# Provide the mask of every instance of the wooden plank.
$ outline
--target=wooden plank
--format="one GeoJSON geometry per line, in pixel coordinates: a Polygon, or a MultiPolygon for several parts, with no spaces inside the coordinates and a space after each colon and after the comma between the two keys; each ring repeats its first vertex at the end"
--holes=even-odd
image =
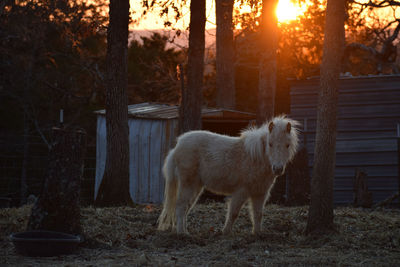
{"type": "MultiPolygon", "coordinates": [[[[355,140],[336,140],[336,153],[350,153],[373,152],[390,152],[397,151],[397,143],[394,138],[392,139],[377,139],[355,140]]],[[[307,140],[307,151],[314,151],[314,140],[307,140]]]]}
{"type": "Polygon", "coordinates": [[[131,119],[128,121],[129,127],[130,151],[130,162],[129,166],[130,170],[130,191],[132,199],[135,203],[140,203],[139,195],[140,197],[140,189],[139,182],[140,184],[139,165],[139,161],[140,139],[140,132],[142,125],[143,120],[139,119],[131,119]]]}
{"type": "Polygon", "coordinates": [[[150,185],[149,192],[149,197],[147,201],[151,203],[160,203],[161,201],[159,197],[160,185],[159,177],[162,166],[161,156],[162,152],[162,138],[164,129],[162,128],[163,121],[159,120],[153,120],[152,122],[150,134],[150,170],[149,179],[150,177],[149,184],[150,185]]]}
{"type": "Polygon", "coordinates": [[[107,144],[106,135],[106,121],[104,116],[97,116],[97,122],[96,143],[96,167],[95,182],[94,199],[96,198],[99,187],[103,178],[105,168],[106,160],[106,142],[107,144]]]}
{"type": "MultiPolygon", "coordinates": [[[[378,91],[356,92],[342,92],[339,94],[338,101],[341,104],[348,104],[371,103],[394,102],[400,102],[400,88],[393,90],[378,91]]],[[[313,93],[303,94],[295,94],[291,96],[291,103],[294,103],[294,105],[316,105],[318,98],[318,91],[313,93]]]]}
{"type": "Polygon", "coordinates": [[[354,193],[351,191],[336,191],[335,189],[334,194],[334,203],[337,204],[345,204],[352,203],[354,199],[354,193]]]}
{"type": "MultiPolygon", "coordinates": [[[[397,176],[397,166],[395,165],[389,165],[385,166],[366,166],[359,169],[361,169],[367,173],[368,177],[374,176],[379,177],[388,177],[397,176]]],[[[335,177],[342,177],[347,176],[351,177],[354,176],[356,167],[352,167],[352,166],[349,167],[337,166],[335,170],[335,177]]]]}
{"type": "MultiPolygon", "coordinates": [[[[378,116],[383,116],[387,114],[400,114],[400,104],[385,104],[387,105],[363,106],[340,106],[339,104],[338,111],[338,116],[342,118],[343,117],[357,117],[364,118],[378,116]]],[[[316,118],[317,113],[316,106],[311,106],[307,107],[303,107],[299,108],[292,107],[291,112],[295,117],[306,118],[316,118]]]]}
{"type": "MultiPolygon", "coordinates": [[[[392,190],[397,186],[398,186],[397,176],[385,177],[372,177],[368,175],[367,178],[367,184],[370,190],[373,191],[379,191],[392,190]]],[[[353,185],[354,175],[353,176],[343,177],[335,177],[334,181],[335,189],[336,190],[351,190],[353,189],[353,185]]]]}
{"type": "MultiPolygon", "coordinates": [[[[337,140],[344,140],[371,139],[369,140],[376,139],[385,139],[394,138],[396,134],[394,129],[381,129],[378,131],[368,130],[346,131],[342,130],[337,132],[337,140]]],[[[306,132],[300,132],[300,143],[303,144],[304,140],[305,136],[307,140],[308,141],[313,142],[315,138],[316,134],[315,129],[314,131],[306,132]]]]}
{"type": "MultiPolygon", "coordinates": [[[[378,131],[368,130],[346,131],[341,130],[337,132],[337,140],[344,139],[372,139],[383,138],[381,139],[390,138],[394,138],[395,134],[395,130],[393,129],[381,129],[378,131]]],[[[315,131],[310,132],[306,133],[307,137],[307,140],[314,140],[315,138],[315,131]]],[[[301,140],[305,139],[304,138],[302,133],[300,140],[301,140]]]]}
{"type": "MultiPolygon", "coordinates": [[[[400,121],[400,114],[387,114],[382,116],[360,117],[339,117],[337,121],[338,125],[337,126],[339,130],[370,130],[391,129],[395,129],[396,125],[396,122],[400,121]]],[[[316,124],[316,117],[302,117],[295,114],[291,114],[290,117],[297,120],[303,124],[305,119],[307,119],[307,130],[315,130],[316,124]]]]}
{"type": "Polygon", "coordinates": [[[393,139],[366,139],[362,140],[337,140],[336,145],[336,151],[339,153],[350,153],[357,152],[355,153],[366,152],[388,152],[397,150],[396,146],[396,141],[393,139]]]}
{"type": "Polygon", "coordinates": [[[139,148],[139,203],[145,203],[148,201],[150,192],[150,156],[151,158],[150,151],[150,133],[152,124],[152,120],[143,120],[139,135],[139,141],[140,139],[139,148]]]}
{"type": "MultiPolygon", "coordinates": [[[[345,166],[350,167],[381,166],[388,166],[397,165],[397,159],[395,150],[388,152],[375,152],[353,153],[345,153],[336,155],[336,167],[345,166]]],[[[311,154],[309,151],[309,166],[313,166],[313,151],[311,154]]]]}
{"type": "MultiPolygon", "coordinates": [[[[389,77],[376,77],[364,78],[360,77],[347,79],[341,79],[339,85],[339,91],[342,92],[347,90],[362,91],[378,91],[400,89],[400,81],[399,77],[391,76],[389,77]]],[[[293,81],[291,84],[291,92],[300,93],[318,91],[319,87],[319,79],[309,79],[311,80],[293,81]]]]}
{"type": "Polygon", "coordinates": [[[157,203],[163,203],[163,197],[164,193],[165,183],[163,175],[162,170],[164,163],[165,156],[169,149],[167,137],[168,137],[167,130],[169,130],[167,126],[170,120],[162,120],[161,123],[162,130],[161,135],[161,150],[159,155],[160,165],[158,176],[159,189],[157,193],[159,202],[157,203]]]}
{"type": "MultiPolygon", "coordinates": [[[[396,106],[400,104],[400,99],[391,99],[387,101],[376,101],[372,99],[368,101],[359,101],[346,103],[340,102],[339,101],[337,105],[339,109],[343,109],[349,107],[357,108],[359,107],[363,107],[378,108],[382,106],[384,106],[391,105],[396,106]]],[[[314,103],[307,103],[309,104],[301,103],[293,103],[291,106],[291,110],[300,109],[314,109],[317,107],[317,103],[312,102],[314,103]]]]}
{"type": "MultiPolygon", "coordinates": [[[[371,92],[386,92],[390,93],[400,89],[400,81],[396,82],[390,82],[382,83],[377,86],[376,84],[356,83],[353,85],[340,83],[339,87],[339,94],[352,93],[357,93],[361,94],[371,92]]],[[[291,87],[290,96],[307,95],[314,95],[318,94],[320,88],[318,84],[310,83],[309,85],[305,85],[295,84],[291,87]]]]}
{"type": "Polygon", "coordinates": [[[369,91],[377,91],[394,90],[400,88],[400,81],[399,77],[390,76],[392,77],[383,77],[385,78],[380,77],[370,78],[364,79],[360,77],[351,79],[343,80],[340,83],[340,91],[358,91],[362,92],[369,91]]]}

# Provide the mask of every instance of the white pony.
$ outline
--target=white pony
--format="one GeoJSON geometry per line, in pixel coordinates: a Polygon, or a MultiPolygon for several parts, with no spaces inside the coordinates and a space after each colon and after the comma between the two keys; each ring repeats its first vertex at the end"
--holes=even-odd
{"type": "Polygon", "coordinates": [[[242,132],[241,137],[231,137],[217,134],[206,131],[193,131],[185,133],[178,138],[176,147],[169,152],[164,164],[163,173],[166,180],[163,209],[158,220],[158,230],[165,230],[176,227],[177,233],[187,233],[186,222],[187,214],[194,205],[204,188],[214,193],[232,196],[228,209],[223,233],[226,234],[230,232],[241,208],[246,201],[250,199],[250,212],[253,225],[253,233],[258,233],[261,227],[263,207],[276,178],[284,173],[285,166],[293,157],[296,152],[298,144],[298,131],[296,127],[300,123],[280,115],[259,128],[251,128],[242,132]]]}

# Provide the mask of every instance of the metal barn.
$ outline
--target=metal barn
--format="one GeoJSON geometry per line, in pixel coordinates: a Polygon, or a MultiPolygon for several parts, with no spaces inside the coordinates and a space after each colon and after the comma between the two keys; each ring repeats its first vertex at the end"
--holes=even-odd
{"type": "MultiPolygon", "coordinates": [[[[368,175],[368,189],[372,192],[374,203],[381,201],[399,191],[399,154],[398,141],[400,117],[400,76],[341,77],[340,82],[338,108],[338,129],[336,149],[336,169],[334,183],[334,204],[344,204],[353,202],[353,180],[356,168],[366,171],[368,175]]],[[[313,164],[314,143],[317,111],[317,101],[319,86],[319,78],[307,79],[309,80],[296,81],[292,83],[290,95],[291,99],[291,117],[302,122],[304,129],[303,135],[309,155],[309,166],[311,171],[313,164]]]]}
{"type": "MultiPolygon", "coordinates": [[[[129,117],[128,121],[129,127],[130,174],[130,192],[132,199],[135,203],[162,203],[164,190],[164,180],[161,172],[164,159],[169,151],[175,144],[178,131],[178,106],[164,104],[148,103],[142,103],[128,106],[129,117]]],[[[249,122],[255,119],[255,115],[250,113],[236,111],[211,108],[203,108],[202,115],[203,129],[230,135],[236,135],[249,124],[249,122]]],[[[95,187],[95,199],[103,176],[106,159],[106,131],[105,110],[96,111],[97,118],[96,164],[95,187]]]]}

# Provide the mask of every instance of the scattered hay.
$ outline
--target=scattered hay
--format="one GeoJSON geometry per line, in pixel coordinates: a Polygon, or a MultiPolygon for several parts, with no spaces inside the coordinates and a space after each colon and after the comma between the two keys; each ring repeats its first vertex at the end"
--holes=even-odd
{"type": "Polygon", "coordinates": [[[36,265],[93,266],[114,265],[185,266],[220,265],[225,266],[294,265],[298,266],[321,265],[342,265],[349,266],[360,265],[397,266],[400,261],[400,210],[390,209],[367,210],[359,208],[342,207],[335,210],[337,233],[319,238],[304,236],[308,207],[285,207],[274,205],[266,206],[264,213],[263,233],[258,236],[251,235],[251,224],[246,210],[242,210],[231,235],[226,236],[219,234],[224,222],[225,204],[213,202],[195,206],[188,220],[190,236],[178,235],[168,232],[160,232],[156,230],[156,223],[160,210],[160,206],[146,205],[138,205],[134,207],[102,208],[87,207],[82,209],[82,222],[86,240],[82,247],[76,254],[49,258],[30,258],[15,254],[13,247],[7,238],[11,233],[25,230],[31,206],[0,210],[0,265],[36,265]]]}

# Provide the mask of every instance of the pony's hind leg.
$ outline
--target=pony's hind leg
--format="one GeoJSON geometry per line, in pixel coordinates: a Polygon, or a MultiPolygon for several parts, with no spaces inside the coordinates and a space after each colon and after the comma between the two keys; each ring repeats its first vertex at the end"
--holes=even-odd
{"type": "Polygon", "coordinates": [[[176,225],[178,235],[183,233],[188,234],[186,223],[188,214],[190,210],[194,205],[196,203],[199,196],[203,190],[203,186],[198,183],[180,183],[180,185],[177,202],[176,207],[176,216],[177,220],[176,225]]]}
{"type": "Polygon", "coordinates": [[[239,213],[241,208],[248,197],[243,191],[238,191],[232,195],[232,197],[228,205],[228,211],[226,217],[226,221],[223,230],[223,234],[228,234],[231,232],[233,224],[235,221],[239,213]]]}

